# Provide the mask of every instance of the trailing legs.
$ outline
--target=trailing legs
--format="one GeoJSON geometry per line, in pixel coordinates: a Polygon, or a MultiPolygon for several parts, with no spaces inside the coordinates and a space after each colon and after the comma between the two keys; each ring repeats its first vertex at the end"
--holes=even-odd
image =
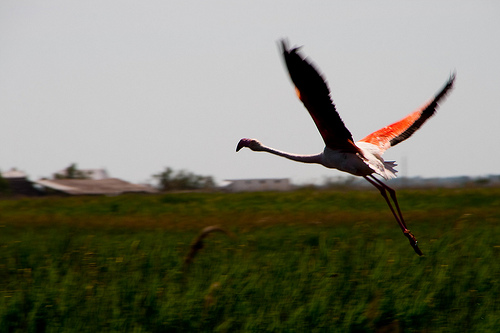
{"type": "Polygon", "coordinates": [[[398,203],[396,195],[396,191],[379,180],[372,175],[364,176],[364,178],[375,187],[377,188],[386,201],[389,207],[400,227],[404,234],[409,240],[410,244],[418,255],[423,255],[417,244],[417,240],[415,237],[406,226],[398,203]],[[388,192],[396,208],[396,211],[388,197],[387,192],[388,192]]]}

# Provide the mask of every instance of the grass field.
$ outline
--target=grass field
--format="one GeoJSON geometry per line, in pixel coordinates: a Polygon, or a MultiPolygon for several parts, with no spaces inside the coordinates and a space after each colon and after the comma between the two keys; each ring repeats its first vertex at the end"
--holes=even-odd
{"type": "Polygon", "coordinates": [[[306,190],[283,193],[190,193],[144,196],[50,198],[0,200],[0,332],[233,332],[237,331],[296,332],[500,332],[500,189],[399,190],[399,200],[408,225],[417,238],[424,257],[417,256],[398,227],[384,201],[376,191],[318,191],[306,190]],[[218,232],[210,234],[190,266],[182,263],[200,229],[210,225],[219,225],[235,234],[234,239],[218,232]]]}

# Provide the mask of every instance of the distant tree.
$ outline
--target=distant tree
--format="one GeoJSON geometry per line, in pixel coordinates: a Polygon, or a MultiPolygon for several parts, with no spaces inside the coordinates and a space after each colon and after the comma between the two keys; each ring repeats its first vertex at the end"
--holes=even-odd
{"type": "Polygon", "coordinates": [[[69,166],[61,173],[56,174],[54,175],[55,179],[88,179],[89,177],[83,171],[79,170],[78,171],[77,165],[74,163],[69,166]]]}
{"type": "Polygon", "coordinates": [[[161,191],[186,190],[211,189],[215,188],[215,183],[212,176],[205,176],[197,175],[191,172],[184,170],[174,172],[173,168],[167,167],[164,171],[158,174],[152,175],[157,181],[156,187],[161,191]]]}

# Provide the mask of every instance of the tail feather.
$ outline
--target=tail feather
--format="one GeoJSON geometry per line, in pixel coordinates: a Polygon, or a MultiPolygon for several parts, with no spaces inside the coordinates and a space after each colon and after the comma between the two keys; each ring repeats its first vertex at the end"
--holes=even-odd
{"type": "Polygon", "coordinates": [[[396,173],[398,172],[395,168],[397,165],[398,164],[394,161],[384,161],[384,165],[385,169],[384,171],[385,175],[381,175],[386,179],[390,179],[395,178],[397,177],[396,173]]]}

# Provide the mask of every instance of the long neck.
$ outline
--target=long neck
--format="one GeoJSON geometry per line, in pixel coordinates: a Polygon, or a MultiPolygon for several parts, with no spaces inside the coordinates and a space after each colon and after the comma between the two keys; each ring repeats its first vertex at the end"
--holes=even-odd
{"type": "Polygon", "coordinates": [[[260,151],[268,152],[269,153],[289,159],[294,161],[306,163],[314,163],[321,164],[322,162],[322,157],[323,153],[316,154],[312,155],[300,155],[284,152],[265,146],[262,145],[259,150],[260,151]]]}

